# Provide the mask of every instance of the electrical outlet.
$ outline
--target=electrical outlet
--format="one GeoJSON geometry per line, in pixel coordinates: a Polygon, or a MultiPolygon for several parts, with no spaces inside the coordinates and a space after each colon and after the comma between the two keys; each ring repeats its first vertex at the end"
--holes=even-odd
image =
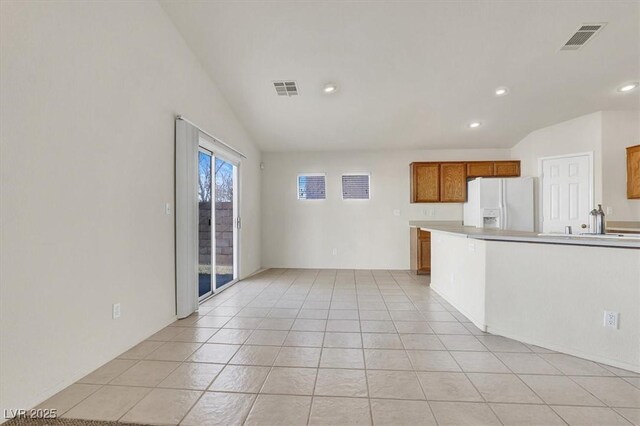
{"type": "Polygon", "coordinates": [[[474,252],[475,250],[475,243],[473,242],[469,242],[468,245],[468,249],[470,252],[474,252]]]}
{"type": "Polygon", "coordinates": [[[116,303],[112,305],[112,319],[118,319],[121,315],[121,307],[120,303],[116,303]]]}
{"type": "Polygon", "coordinates": [[[604,327],[608,327],[616,329],[618,329],[619,312],[608,311],[604,311],[604,327]]]}
{"type": "Polygon", "coordinates": [[[429,208],[425,208],[421,211],[424,216],[433,217],[435,216],[435,209],[432,207],[427,207],[429,208]]]}
{"type": "Polygon", "coordinates": [[[171,213],[171,204],[167,202],[165,205],[165,213],[166,215],[170,215],[171,213]]]}
{"type": "Polygon", "coordinates": [[[401,215],[401,211],[398,209],[394,209],[393,211],[393,215],[395,216],[399,216],[401,215]]]}
{"type": "Polygon", "coordinates": [[[606,215],[612,215],[613,213],[613,207],[609,206],[607,207],[606,208],[606,215]]]}
{"type": "Polygon", "coordinates": [[[333,256],[337,256],[338,252],[337,248],[333,248],[332,250],[332,254],[333,256]]]}

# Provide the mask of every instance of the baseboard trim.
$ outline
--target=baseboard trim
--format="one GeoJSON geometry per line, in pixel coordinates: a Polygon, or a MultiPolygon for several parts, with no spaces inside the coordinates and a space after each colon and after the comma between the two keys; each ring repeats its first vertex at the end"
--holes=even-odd
{"type": "Polygon", "coordinates": [[[462,309],[450,300],[450,299],[442,290],[438,288],[437,283],[434,287],[433,281],[430,284],[431,289],[433,290],[441,297],[450,304],[457,310],[470,320],[474,325],[482,331],[486,333],[487,326],[484,321],[484,319],[481,320],[476,318],[472,315],[467,312],[466,310],[462,309]]]}
{"type": "MultiPolygon", "coordinates": [[[[68,379],[63,380],[41,392],[25,403],[26,407],[31,408],[35,407],[69,386],[73,384],[98,368],[102,366],[146,339],[152,335],[176,321],[177,318],[175,314],[164,321],[164,325],[137,341],[133,345],[125,347],[125,349],[113,351],[106,355],[101,357],[99,363],[92,363],[92,367],[84,367],[77,370],[71,374],[68,379]]],[[[14,408],[26,408],[24,407],[2,407],[7,409],[14,408]]],[[[3,419],[6,421],[10,419],[3,419]]]]}
{"type": "Polygon", "coordinates": [[[561,345],[551,344],[537,339],[533,339],[529,337],[520,335],[497,327],[487,326],[487,332],[493,334],[498,335],[554,351],[578,357],[592,361],[627,370],[637,373],[640,373],[640,365],[636,365],[586,352],[573,348],[561,345]]]}
{"type": "Polygon", "coordinates": [[[491,334],[505,337],[529,344],[537,346],[554,351],[574,356],[615,367],[634,372],[640,374],[640,365],[631,364],[618,360],[600,356],[595,354],[584,352],[573,348],[560,345],[550,344],[547,342],[525,336],[502,329],[484,324],[484,321],[479,321],[467,312],[457,306],[450,299],[433,281],[430,285],[433,290],[446,301],[464,315],[477,327],[481,330],[491,334]]]}

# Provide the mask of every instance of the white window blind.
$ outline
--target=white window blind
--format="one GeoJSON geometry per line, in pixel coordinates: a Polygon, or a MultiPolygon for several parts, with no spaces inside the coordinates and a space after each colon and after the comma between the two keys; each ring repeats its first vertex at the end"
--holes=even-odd
{"type": "Polygon", "coordinates": [[[298,199],[303,200],[315,200],[326,199],[326,187],[325,174],[314,173],[312,174],[302,174],[298,175],[298,199]]]}
{"type": "Polygon", "coordinates": [[[351,174],[342,174],[342,195],[343,199],[370,199],[370,175],[363,173],[355,173],[351,174]]]}

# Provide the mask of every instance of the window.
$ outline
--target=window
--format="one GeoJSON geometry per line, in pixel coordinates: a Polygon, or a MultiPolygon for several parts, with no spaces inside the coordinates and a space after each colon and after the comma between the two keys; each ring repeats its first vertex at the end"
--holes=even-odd
{"type": "Polygon", "coordinates": [[[303,200],[315,200],[326,199],[326,189],[325,174],[321,173],[309,173],[298,175],[298,199],[303,200]]]}
{"type": "Polygon", "coordinates": [[[351,174],[342,174],[342,197],[344,200],[351,199],[361,199],[366,200],[370,199],[370,174],[366,173],[351,173],[351,174]]]}

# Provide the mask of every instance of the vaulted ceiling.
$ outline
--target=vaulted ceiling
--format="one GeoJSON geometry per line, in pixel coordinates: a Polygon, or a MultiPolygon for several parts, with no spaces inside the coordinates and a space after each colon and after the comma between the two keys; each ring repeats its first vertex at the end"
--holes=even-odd
{"type": "Polygon", "coordinates": [[[640,80],[640,3],[635,1],[502,1],[399,2],[275,1],[161,1],[161,4],[259,146],[265,151],[421,148],[488,148],[511,147],[532,130],[598,110],[640,109],[640,89],[623,94],[616,90],[622,83],[640,80]],[[558,50],[582,24],[607,22],[606,26],[577,52],[558,50]],[[295,80],[299,87],[299,96],[277,96],[272,82],[278,80],[295,80]],[[338,91],[327,96],[321,89],[329,82],[338,84],[338,91]],[[494,90],[502,85],[509,88],[508,96],[495,97],[494,90]],[[483,125],[473,130],[467,125],[477,119],[483,125]]]}

